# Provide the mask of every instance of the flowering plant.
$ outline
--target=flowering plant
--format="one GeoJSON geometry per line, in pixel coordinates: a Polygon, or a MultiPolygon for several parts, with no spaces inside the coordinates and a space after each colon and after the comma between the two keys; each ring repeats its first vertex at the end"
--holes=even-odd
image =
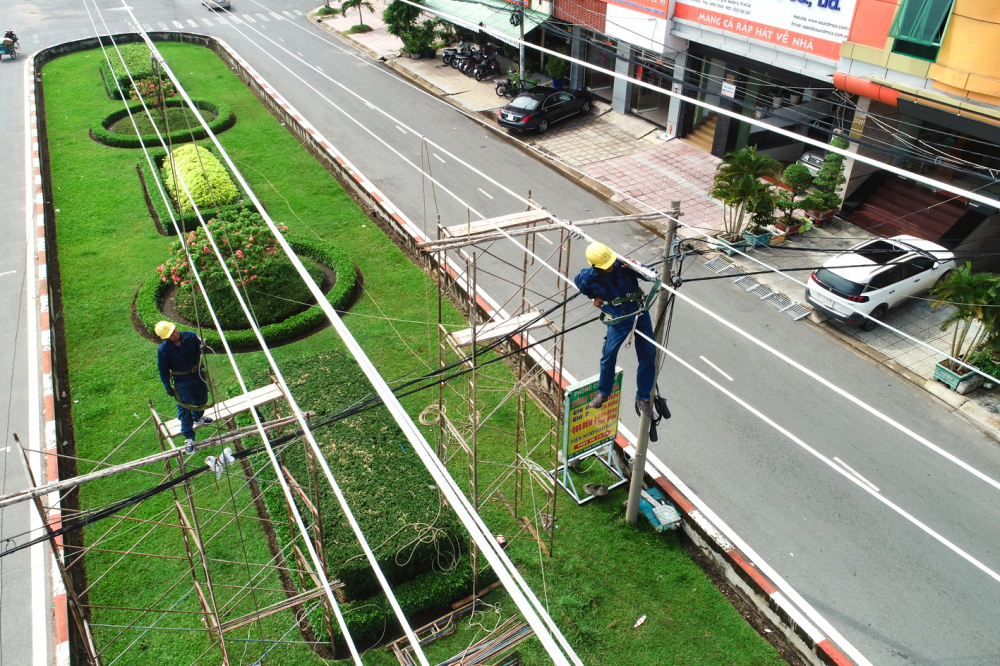
{"type": "MultiPolygon", "coordinates": [[[[167,260],[157,268],[163,282],[170,282],[177,286],[175,301],[178,311],[190,319],[195,316],[194,301],[198,296],[198,308],[206,307],[188,260],[189,254],[217,315],[225,328],[245,328],[249,326],[213,247],[212,240],[225,260],[225,265],[261,324],[281,319],[298,306],[306,305],[310,297],[304,283],[279,245],[277,239],[260,215],[242,209],[222,213],[208,222],[212,241],[202,227],[190,232],[172,244],[167,260]]],[[[288,227],[278,226],[280,233],[286,232],[288,227]]],[[[317,277],[322,281],[322,273],[317,269],[317,277]]]]}
{"type": "Polygon", "coordinates": [[[162,100],[161,97],[161,86],[155,77],[137,79],[134,86],[129,91],[130,99],[137,100],[141,98],[150,106],[159,107],[161,102],[176,96],[176,91],[171,81],[160,79],[162,82],[162,100]]]}

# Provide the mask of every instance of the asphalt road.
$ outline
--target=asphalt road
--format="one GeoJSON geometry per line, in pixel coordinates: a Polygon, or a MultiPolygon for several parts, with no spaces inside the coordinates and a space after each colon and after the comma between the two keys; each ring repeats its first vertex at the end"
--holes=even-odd
{"type": "MultiPolygon", "coordinates": [[[[989,481],[1000,479],[1000,451],[995,443],[908,384],[880,370],[805,322],[793,322],[723,280],[685,284],[682,292],[802,363],[939,447],[937,452],[842,397],[687,304],[677,304],[670,341],[670,350],[799,439],[784,435],[682,365],[668,359],[659,383],[675,414],[651,449],[874,664],[996,664],[1000,650],[997,612],[1000,602],[1000,558],[995,537],[1000,511],[1000,490],[989,481]]],[[[523,211],[525,204],[457,161],[462,158],[517,194],[531,196],[566,220],[613,214],[607,205],[569,180],[304,20],[305,2],[235,0],[235,15],[252,15],[241,23],[222,23],[194,0],[167,2],[140,0],[131,4],[147,29],[182,27],[221,36],[419,225],[439,212],[445,225],[473,218],[523,211]],[[440,184],[436,207],[428,183],[406,160],[430,165],[440,184]],[[330,81],[331,77],[364,98],[359,100],[330,81]],[[419,133],[441,146],[423,144],[419,133]]],[[[27,46],[54,43],[94,34],[82,5],[46,2],[0,9],[0,16],[17,28],[29,18],[26,11],[40,11],[40,26],[18,30],[27,46]]],[[[519,281],[520,254],[508,242],[496,242],[480,256],[480,283],[501,303],[515,291],[509,280],[519,281]]],[[[580,379],[596,372],[603,329],[597,323],[568,336],[566,367],[580,379]]],[[[661,243],[635,225],[593,227],[592,235],[645,261],[654,261],[661,243]]],[[[4,256],[23,266],[23,214],[4,217],[4,256]]],[[[556,278],[543,268],[531,284],[533,301],[542,307],[557,290],[556,278]]],[[[10,122],[0,133],[9,155],[23,155],[22,123],[10,122]]],[[[126,31],[125,14],[110,0],[98,0],[113,32],[126,31]]],[[[0,180],[4,201],[23,202],[23,175],[0,180]]],[[[19,300],[0,287],[0,316],[11,322],[19,300]]],[[[633,391],[634,353],[624,349],[619,360],[626,369],[626,391],[633,391]]],[[[581,297],[572,303],[570,323],[595,314],[581,297]]],[[[693,257],[686,262],[685,278],[712,276],[693,257]]],[[[8,616],[0,614],[4,655],[11,639],[8,616]]],[[[575,269],[583,266],[582,248],[577,242],[575,269]]],[[[626,412],[622,419],[634,429],[638,419],[626,412]]],[[[5,352],[16,345],[0,336],[5,352]]],[[[8,609],[6,586],[0,606],[8,609]]]]}

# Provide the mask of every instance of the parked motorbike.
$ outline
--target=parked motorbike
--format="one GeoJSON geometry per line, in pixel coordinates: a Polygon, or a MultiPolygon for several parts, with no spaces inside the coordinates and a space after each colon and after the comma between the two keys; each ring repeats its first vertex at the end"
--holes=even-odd
{"type": "Polygon", "coordinates": [[[482,81],[483,79],[501,74],[500,66],[495,55],[489,55],[481,62],[475,66],[473,73],[477,81],[482,81]]]}

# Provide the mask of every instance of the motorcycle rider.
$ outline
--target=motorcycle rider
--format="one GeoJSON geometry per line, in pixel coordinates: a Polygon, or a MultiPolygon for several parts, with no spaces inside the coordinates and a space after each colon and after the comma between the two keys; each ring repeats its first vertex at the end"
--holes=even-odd
{"type": "Polygon", "coordinates": [[[11,43],[16,43],[19,41],[17,36],[12,29],[8,29],[5,34],[4,41],[11,40],[11,43]]]}

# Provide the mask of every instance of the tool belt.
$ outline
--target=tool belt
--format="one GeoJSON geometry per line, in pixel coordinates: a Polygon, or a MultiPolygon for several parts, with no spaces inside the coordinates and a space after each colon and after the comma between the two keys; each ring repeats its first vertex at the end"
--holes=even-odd
{"type": "Polygon", "coordinates": [[[662,283],[658,278],[654,283],[648,295],[644,294],[641,288],[636,289],[635,291],[627,295],[609,301],[607,305],[616,306],[631,302],[641,302],[642,304],[637,311],[617,317],[610,317],[604,312],[601,313],[600,320],[605,326],[612,326],[625,321],[636,318],[644,312],[648,311],[654,302],[662,283]]]}
{"type": "MultiPolygon", "coordinates": [[[[199,362],[192,368],[186,371],[177,372],[172,369],[169,371],[172,378],[191,374],[200,373],[197,378],[205,382],[209,389],[210,393],[214,395],[213,387],[206,368],[202,368],[202,360],[199,358],[199,362]]],[[[184,403],[177,399],[176,383],[175,381],[174,386],[176,404],[185,409],[192,411],[203,411],[215,404],[211,396],[208,401],[203,405],[191,405],[184,403]]]]}

